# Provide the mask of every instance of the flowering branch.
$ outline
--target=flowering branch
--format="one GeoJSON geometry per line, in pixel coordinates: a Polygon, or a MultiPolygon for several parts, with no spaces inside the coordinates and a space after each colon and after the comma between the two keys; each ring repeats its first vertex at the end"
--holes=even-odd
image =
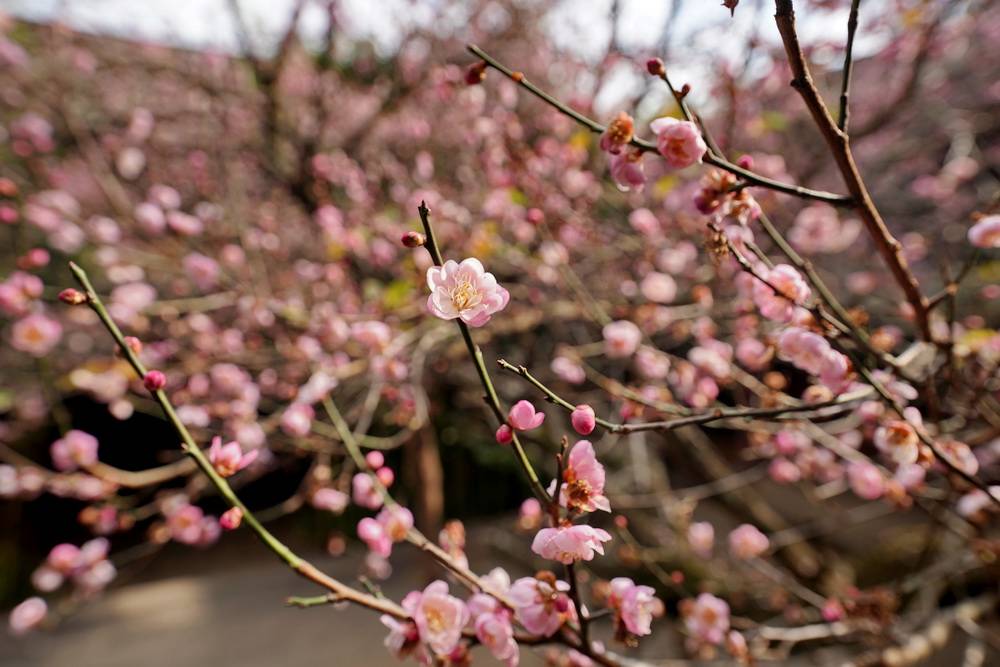
{"type": "MultiPolygon", "coordinates": [[[[230,506],[241,511],[245,522],[267,547],[299,575],[329,590],[337,600],[355,603],[400,619],[408,618],[408,614],[395,603],[360,592],[330,577],[299,556],[266,529],[237,496],[226,480],[220,475],[190,434],[162,387],[150,391],[182,441],[182,447],[230,506]]],[[[140,378],[147,378],[148,371],[126,340],[94,289],[85,271],[72,261],[69,265],[76,280],[83,289],[86,303],[97,316],[116,342],[120,351],[140,378]]]]}
{"type": "MultiPolygon", "coordinates": [[[[740,177],[749,184],[763,187],[802,198],[821,201],[837,206],[853,205],[853,199],[849,196],[814,190],[798,186],[782,183],[755,173],[729,161],[717,154],[710,152],[704,156],[704,161],[740,177]]],[[[475,45],[469,44],[466,48],[489,66],[500,72],[525,89],[563,114],[568,116],[597,134],[602,134],[607,130],[605,126],[573,109],[528,81],[523,73],[511,70],[475,45]]],[[[655,143],[638,138],[632,138],[629,144],[643,152],[657,152],[657,147],[655,143]]]]}

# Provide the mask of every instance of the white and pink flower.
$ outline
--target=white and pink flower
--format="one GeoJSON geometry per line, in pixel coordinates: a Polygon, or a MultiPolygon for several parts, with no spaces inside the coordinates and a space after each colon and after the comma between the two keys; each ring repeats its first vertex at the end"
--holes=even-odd
{"type": "Polygon", "coordinates": [[[707,146],[697,126],[691,122],[668,117],[664,117],[653,120],[650,124],[650,128],[657,136],[657,147],[659,152],[670,166],[676,169],[681,169],[701,162],[704,155],[707,151],[707,146]]]}
{"type": "Polygon", "coordinates": [[[547,559],[556,560],[565,564],[570,564],[578,560],[591,561],[596,554],[604,555],[603,543],[613,539],[607,531],[587,525],[578,525],[544,528],[537,533],[531,547],[533,552],[547,559]]]}
{"type": "Polygon", "coordinates": [[[630,578],[620,577],[611,580],[610,585],[611,590],[608,601],[608,606],[615,611],[616,623],[624,626],[629,634],[637,636],[644,636],[651,633],[651,623],[654,616],[662,608],[662,604],[655,596],[655,590],[648,586],[635,584],[630,578]]]}
{"type": "Polygon", "coordinates": [[[499,285],[493,274],[486,272],[481,262],[475,258],[468,258],[459,263],[449,259],[442,267],[432,266],[427,271],[427,283],[431,291],[428,301],[428,307],[432,314],[442,319],[460,319],[470,326],[477,327],[485,325],[494,314],[504,309],[509,301],[509,292],[499,285]]]}

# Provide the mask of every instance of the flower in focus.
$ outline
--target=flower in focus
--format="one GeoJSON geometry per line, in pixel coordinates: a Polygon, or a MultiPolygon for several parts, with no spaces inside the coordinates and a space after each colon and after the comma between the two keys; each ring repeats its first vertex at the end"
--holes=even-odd
{"type": "Polygon", "coordinates": [[[513,431],[508,424],[501,424],[496,431],[495,436],[496,441],[500,444],[508,444],[512,442],[513,438],[513,431]]]}
{"type": "MultiPolygon", "coordinates": [[[[605,471],[603,466],[596,458],[593,446],[589,441],[581,440],[574,444],[564,464],[562,483],[560,487],[560,504],[576,512],[592,512],[597,510],[610,511],[609,499],[604,495],[605,471]]],[[[555,493],[556,481],[554,479],[549,489],[550,495],[555,493]]]]}
{"type": "Polygon", "coordinates": [[[610,585],[611,591],[608,602],[609,606],[616,612],[616,626],[623,626],[628,633],[635,636],[643,636],[651,633],[651,623],[655,612],[660,608],[662,603],[654,596],[654,589],[644,585],[636,585],[630,578],[620,577],[611,580],[610,585]]]}
{"type": "Polygon", "coordinates": [[[686,629],[695,647],[706,645],[717,645],[722,642],[730,627],[730,611],[729,606],[724,600],[708,593],[703,593],[693,600],[688,599],[682,602],[680,607],[686,629]]]}
{"type": "Polygon", "coordinates": [[[700,162],[707,151],[707,146],[696,125],[689,121],[684,121],[668,117],[664,117],[653,120],[650,124],[650,128],[657,136],[657,147],[659,152],[670,166],[676,169],[681,169],[700,162]]]}
{"type": "Polygon", "coordinates": [[[59,471],[68,472],[81,467],[86,468],[96,463],[98,459],[98,441],[93,435],[74,429],[69,431],[61,438],[51,444],[50,452],[54,465],[59,471]]]}
{"type": "Polygon", "coordinates": [[[509,292],[499,285],[493,274],[486,272],[480,261],[474,258],[468,258],[459,263],[449,259],[442,267],[433,266],[427,269],[427,282],[432,294],[428,297],[428,309],[437,317],[448,320],[459,318],[469,326],[478,327],[485,325],[495,313],[504,309],[509,301],[509,292]]]}
{"type": "Polygon", "coordinates": [[[582,435],[589,435],[596,428],[596,416],[593,408],[588,405],[582,404],[575,407],[571,414],[571,423],[575,431],[582,435]]]}
{"type": "Polygon", "coordinates": [[[456,648],[461,637],[463,629],[469,621],[470,613],[463,601],[450,595],[447,583],[441,580],[430,583],[416,599],[412,614],[421,641],[425,643],[436,656],[446,657],[456,648]]]}
{"type": "Polygon", "coordinates": [[[576,612],[567,593],[571,587],[565,582],[557,579],[548,571],[533,577],[520,578],[512,584],[508,593],[508,597],[514,605],[517,619],[528,632],[545,637],[551,636],[567,621],[575,620],[576,612]]]}
{"type": "Polygon", "coordinates": [[[618,154],[632,140],[634,133],[634,122],[631,116],[624,111],[620,111],[617,117],[609,124],[604,132],[601,136],[599,144],[601,150],[613,154],[618,154]]]}
{"type": "Polygon", "coordinates": [[[971,244],[977,247],[989,249],[1000,247],[1000,215],[991,215],[982,218],[968,230],[968,239],[971,244]]]}
{"type": "Polygon", "coordinates": [[[623,358],[632,355],[638,347],[642,336],[641,332],[635,324],[626,320],[619,320],[608,324],[603,327],[604,349],[609,358],[623,358]]]}
{"type": "Polygon", "coordinates": [[[32,597],[23,601],[12,610],[9,617],[9,625],[11,632],[15,635],[21,635],[25,634],[42,623],[47,615],[48,609],[47,605],[43,599],[39,597],[32,597]]]}
{"type": "Polygon", "coordinates": [[[531,547],[533,552],[547,559],[556,560],[565,564],[570,564],[578,560],[591,561],[595,554],[604,555],[603,542],[611,541],[612,537],[607,531],[584,524],[549,528],[544,528],[537,533],[531,547]]]}
{"type": "MultiPolygon", "coordinates": [[[[508,422],[513,429],[523,431],[527,431],[536,428],[542,424],[545,418],[545,413],[536,410],[532,403],[526,400],[521,400],[514,404],[511,408],[508,415],[508,422]]],[[[498,432],[498,441],[500,440],[498,432]]]]}
{"type": "Polygon", "coordinates": [[[255,461],[258,455],[257,449],[244,454],[239,443],[235,441],[223,445],[221,436],[214,436],[209,451],[209,459],[218,474],[223,477],[229,477],[250,465],[255,461]]]}
{"type": "Polygon", "coordinates": [[[13,348],[36,357],[42,357],[49,353],[59,341],[62,335],[62,326],[58,321],[42,313],[33,313],[15,322],[11,328],[11,344],[13,348]]]}
{"type": "Polygon", "coordinates": [[[765,552],[769,546],[769,540],[761,531],[751,524],[742,524],[731,532],[729,536],[729,547],[731,555],[737,559],[744,560],[754,558],[765,552]]]}

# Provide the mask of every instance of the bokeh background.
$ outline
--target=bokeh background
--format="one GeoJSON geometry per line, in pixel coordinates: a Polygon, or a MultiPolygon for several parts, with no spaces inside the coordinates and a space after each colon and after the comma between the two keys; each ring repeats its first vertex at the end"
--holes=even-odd
{"type": "MultiPolygon", "coordinates": [[[[748,154],[762,174],[820,189],[842,190],[823,144],[791,90],[769,2],[742,0],[734,18],[716,2],[697,0],[438,1],[0,0],[0,175],[16,185],[2,200],[17,216],[0,227],[0,275],[30,272],[45,282],[38,300],[62,325],[55,352],[36,360],[9,345],[18,305],[5,302],[0,325],[0,442],[6,464],[49,467],[48,447],[69,425],[98,437],[102,463],[133,472],[179,459],[175,439],[91,320],[57,305],[58,289],[71,284],[66,259],[87,265],[125,329],[150,343],[147,353],[169,373],[174,398],[204,441],[217,432],[266,449],[265,466],[241,482],[240,494],[292,545],[347,582],[371,568],[353,535],[359,511],[336,515],[309,505],[320,467],[342,481],[350,472],[329,432],[297,437],[282,429],[281,412],[317,366],[338,380],[337,396],[353,424],[367,421],[422,529],[433,536],[450,518],[465,521],[470,562],[530,573],[529,535],[516,529],[516,510],[529,492],[511,457],[497,446],[460,338],[423,311],[425,260],[398,245],[400,233],[417,228],[416,205],[426,199],[449,257],[479,256],[512,292],[512,308],[479,339],[490,358],[506,357],[612,416],[636,407],[603,398],[600,389],[621,382],[665,398],[642,373],[617,363],[579,387],[551,366],[565,348],[594,349],[607,316],[636,317],[671,352],[683,355],[706,314],[723,330],[735,325],[733,276],[707,260],[702,219],[691,204],[699,174],[672,174],[650,163],[644,193],[621,193],[612,183],[594,137],[491,72],[482,86],[465,84],[471,41],[603,123],[625,108],[640,121],[678,112],[668,92],[644,71],[647,57],[661,56],[731,155],[748,154]],[[640,278],[654,269],[674,278],[677,296],[645,306],[640,278]],[[354,328],[369,321],[387,322],[393,343],[375,350],[354,328]],[[32,248],[45,248],[49,262],[23,268],[32,248]]],[[[7,609],[30,593],[32,572],[55,543],[111,535],[118,577],[102,597],[65,599],[52,629],[21,640],[0,634],[0,662],[6,665],[394,664],[380,644],[384,629],[370,612],[285,609],[284,597],[309,591],[241,530],[202,550],[165,538],[160,506],[166,493],[181,492],[214,515],[224,508],[194,477],[114,494],[76,478],[0,500],[0,607],[7,609]]],[[[989,2],[865,0],[855,55],[853,144],[876,200],[931,294],[970,253],[964,242],[970,214],[995,198],[1000,171],[1000,8],[989,2]]],[[[910,516],[872,509],[847,494],[779,486],[765,479],[766,462],[748,447],[768,434],[716,429],[687,441],[642,434],[609,442],[625,507],[636,507],[639,536],[665,544],[656,557],[694,582],[716,576],[671,546],[673,524],[695,511],[681,492],[659,508],[647,506],[654,490],[691,488],[736,471],[777,510],[769,532],[803,528],[781,557],[813,578],[873,586],[920,561],[926,526],[910,516]],[[843,569],[801,565],[834,556],[843,569]],[[857,531],[840,530],[844,516],[864,521],[857,531]]],[[[835,258],[823,247],[809,254],[850,307],[893,332],[908,327],[886,273],[872,263],[869,242],[844,218],[835,258]]],[[[801,34],[827,99],[835,99],[849,2],[801,1],[801,34]]],[[[977,268],[957,302],[966,345],[994,333],[996,264],[977,268]]],[[[385,591],[396,599],[435,575],[434,566],[412,548],[394,553],[385,591]]],[[[754,500],[712,494],[697,511],[724,526],[755,518],[754,500]]],[[[762,192],[759,199],[783,230],[794,230],[804,203],[762,192]]],[[[666,632],[642,649],[682,657],[681,636],[666,632]]],[[[553,424],[528,445],[543,462],[562,432],[553,424]]],[[[531,394],[518,379],[500,375],[497,387],[509,403],[531,394]]],[[[617,560],[641,573],[637,554],[625,552],[617,560]]],[[[813,664],[835,664],[840,654],[832,647],[813,664]]],[[[730,589],[754,599],[752,578],[730,589]]],[[[958,645],[933,664],[957,665],[958,645]]],[[[776,614],[791,602],[776,598],[761,606],[776,614]]],[[[723,386],[722,399],[738,400],[740,389],[723,386]]],[[[990,587],[990,572],[966,585],[990,587]]]]}

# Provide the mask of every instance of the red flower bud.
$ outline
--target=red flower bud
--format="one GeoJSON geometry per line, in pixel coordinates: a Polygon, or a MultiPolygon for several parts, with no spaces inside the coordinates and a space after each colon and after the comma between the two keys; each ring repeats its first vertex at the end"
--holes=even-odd
{"type": "Polygon", "coordinates": [[[413,231],[409,231],[402,234],[401,241],[404,246],[410,248],[415,248],[423,246],[426,242],[426,237],[421,233],[413,231]]]}
{"type": "Polygon", "coordinates": [[[656,76],[661,76],[665,75],[665,67],[663,61],[659,58],[651,58],[646,62],[646,67],[649,74],[656,76]]]}
{"type": "Polygon", "coordinates": [[[487,64],[485,61],[479,61],[473,65],[467,70],[465,80],[468,85],[476,85],[485,80],[487,64]]]}
{"type": "Polygon", "coordinates": [[[162,371],[156,370],[150,370],[145,376],[143,380],[144,386],[148,391],[153,392],[163,389],[166,385],[167,380],[165,375],[162,371]]]}
{"type": "Polygon", "coordinates": [[[68,288],[61,291],[58,296],[59,300],[70,305],[80,305],[86,303],[87,299],[86,295],[82,292],[73,288],[68,288]]]}

